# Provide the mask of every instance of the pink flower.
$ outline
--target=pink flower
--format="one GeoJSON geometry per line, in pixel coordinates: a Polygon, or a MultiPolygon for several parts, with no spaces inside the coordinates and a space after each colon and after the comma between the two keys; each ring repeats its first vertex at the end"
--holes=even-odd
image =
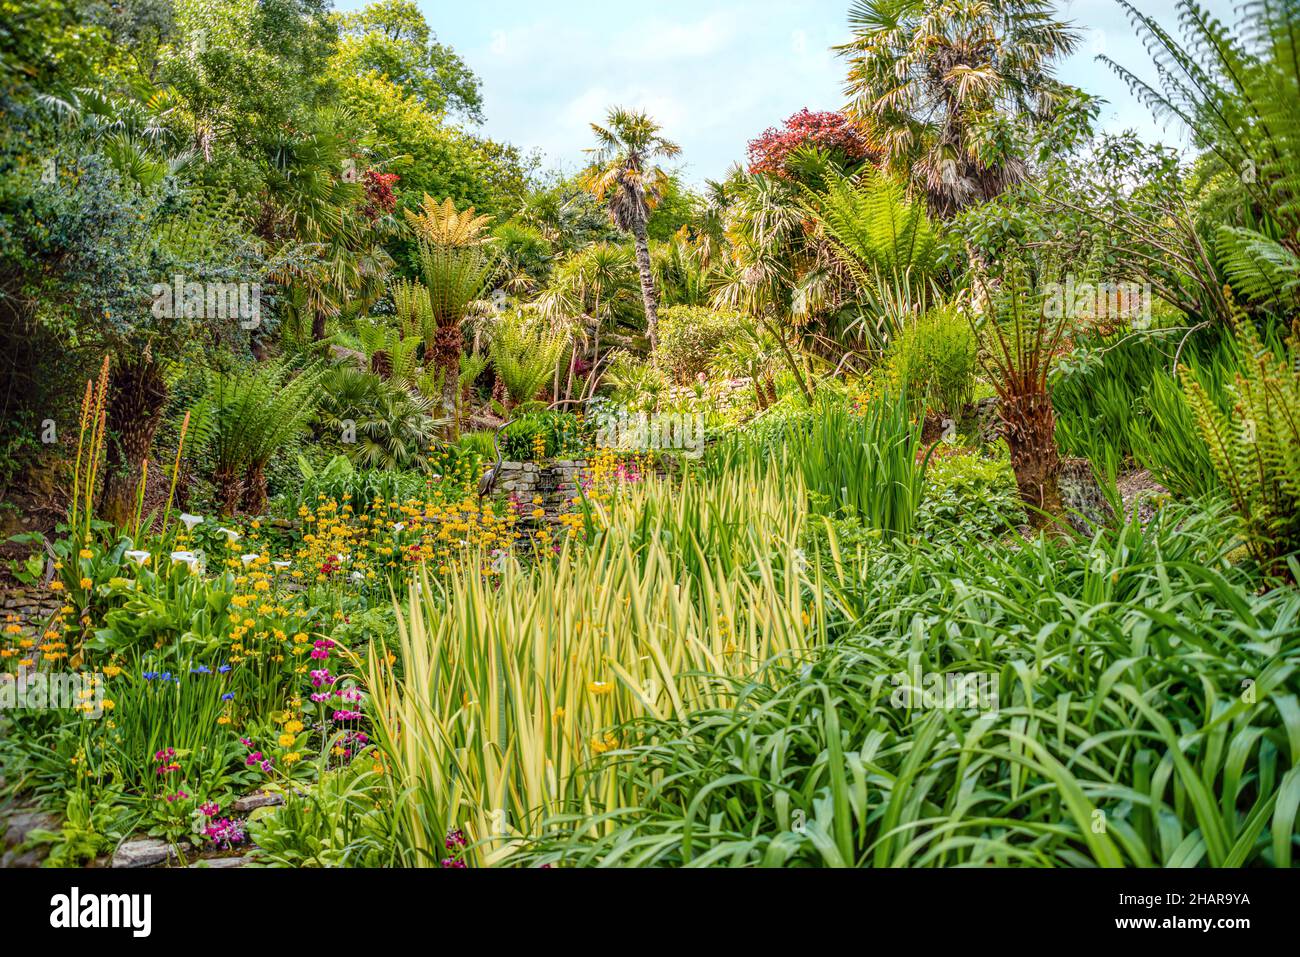
{"type": "Polygon", "coordinates": [[[235,845],[243,842],[245,838],[244,825],[240,821],[224,818],[210,822],[204,829],[203,833],[211,841],[228,849],[235,845]]]}

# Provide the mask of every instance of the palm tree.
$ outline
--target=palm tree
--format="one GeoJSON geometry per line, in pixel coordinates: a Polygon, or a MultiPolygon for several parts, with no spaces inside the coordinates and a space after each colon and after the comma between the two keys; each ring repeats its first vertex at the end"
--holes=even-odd
{"type": "Polygon", "coordinates": [[[608,127],[591,124],[600,146],[588,151],[593,155],[593,166],[583,178],[583,185],[599,199],[608,203],[611,219],[616,227],[633,236],[645,308],[648,335],[652,351],[657,345],[657,301],[648,242],[647,225],[650,213],[664,195],[669,179],[668,174],[653,162],[657,157],[672,158],[680,153],[680,147],[659,135],[660,127],[644,112],[613,108],[608,115],[608,127]]]}
{"type": "MultiPolygon", "coordinates": [[[[539,298],[537,304],[543,314],[555,325],[579,317],[580,323],[570,323],[573,333],[569,382],[571,387],[574,369],[579,353],[578,335],[588,327],[591,332],[591,364],[596,365],[599,359],[602,328],[614,325],[619,315],[635,307],[635,259],[626,247],[604,242],[594,244],[568,257],[557,266],[548,287],[539,298]]],[[[555,384],[556,399],[560,398],[559,373],[557,369],[555,384]]]]}
{"type": "Polygon", "coordinates": [[[1052,64],[1073,52],[1079,37],[1067,24],[1054,20],[1051,0],[854,0],[850,12],[851,40],[835,49],[849,61],[847,112],[862,129],[872,149],[882,155],[885,164],[904,177],[927,197],[933,213],[945,218],[967,206],[994,197],[1027,173],[1021,151],[1025,131],[1049,122],[1065,108],[1082,102],[1083,94],[1053,78],[1052,64]]]}

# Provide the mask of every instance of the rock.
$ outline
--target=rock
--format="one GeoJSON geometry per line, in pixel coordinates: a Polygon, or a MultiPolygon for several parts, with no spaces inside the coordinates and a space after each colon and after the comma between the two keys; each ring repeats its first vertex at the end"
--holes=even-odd
{"type": "Polygon", "coordinates": [[[7,851],[0,859],[0,868],[9,869],[36,868],[41,866],[49,850],[48,846],[40,846],[19,854],[14,851],[7,851]]]}
{"type": "Polygon", "coordinates": [[[1109,502],[1102,492],[1089,461],[1081,458],[1062,459],[1059,483],[1062,501],[1069,524],[1082,534],[1091,535],[1100,527],[1113,521],[1115,517],[1109,502]]]}
{"type": "Polygon", "coordinates": [[[201,859],[188,865],[189,868],[212,869],[229,869],[243,867],[248,863],[249,858],[244,856],[228,857],[201,859]]]}
{"type": "Polygon", "coordinates": [[[995,396],[979,400],[975,405],[975,414],[978,425],[980,440],[987,444],[995,442],[1000,437],[1003,424],[1000,415],[1000,399],[995,396]]]}
{"type": "Polygon", "coordinates": [[[283,795],[276,793],[255,793],[240,798],[233,803],[232,808],[233,812],[240,814],[246,814],[258,808],[283,805],[285,801],[283,795]]]}
{"type": "MultiPolygon", "coordinates": [[[[126,842],[118,847],[112,858],[110,868],[139,868],[155,866],[177,858],[177,851],[168,842],[154,838],[140,838],[126,842]]],[[[179,850],[184,853],[190,850],[190,845],[183,841],[179,850]]]]}
{"type": "Polygon", "coordinates": [[[9,819],[5,835],[5,844],[16,846],[23,843],[31,832],[38,829],[55,830],[59,829],[59,818],[55,814],[29,810],[13,814],[9,819]]]}

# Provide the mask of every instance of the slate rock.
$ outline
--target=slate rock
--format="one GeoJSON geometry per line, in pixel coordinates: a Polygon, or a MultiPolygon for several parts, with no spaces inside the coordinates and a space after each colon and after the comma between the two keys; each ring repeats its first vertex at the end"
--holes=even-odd
{"type": "Polygon", "coordinates": [[[283,795],[276,793],[254,793],[238,799],[232,804],[232,810],[239,814],[246,814],[261,807],[280,806],[285,803],[283,795]]]}

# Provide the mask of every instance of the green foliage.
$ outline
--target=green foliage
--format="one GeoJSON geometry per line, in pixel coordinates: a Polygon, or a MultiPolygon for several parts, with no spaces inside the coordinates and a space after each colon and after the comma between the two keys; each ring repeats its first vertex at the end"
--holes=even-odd
{"type": "Polygon", "coordinates": [[[398,384],[413,385],[418,381],[417,368],[417,351],[422,341],[421,334],[404,335],[402,329],[392,327],[382,320],[363,319],[357,321],[354,327],[357,339],[372,371],[376,371],[384,378],[398,384]]]}
{"type": "MultiPolygon", "coordinates": [[[[1157,481],[1176,495],[1188,498],[1199,498],[1221,491],[1222,486],[1215,471],[1208,447],[1197,430],[1193,414],[1178,380],[1166,371],[1162,370],[1154,374],[1145,396],[1146,417],[1134,416],[1129,423],[1127,435],[1135,460],[1150,471],[1157,481]]],[[[1221,387],[1212,392],[1222,406],[1226,395],[1221,387]]]]}
{"type": "Polygon", "coordinates": [[[529,461],[541,458],[549,458],[581,454],[587,445],[588,435],[581,420],[571,413],[557,412],[530,412],[520,417],[503,432],[500,441],[500,446],[504,459],[518,461],[529,461]]]}
{"type": "Polygon", "coordinates": [[[1273,565],[1300,549],[1300,327],[1294,327],[1281,355],[1265,347],[1251,320],[1239,317],[1235,325],[1239,362],[1234,382],[1227,388],[1234,407],[1226,415],[1192,372],[1184,371],[1182,380],[1198,428],[1208,447],[1212,463],[1243,524],[1251,553],[1261,562],[1273,565]]]}
{"type": "MultiPolygon", "coordinates": [[[[422,242],[417,253],[417,260],[424,286],[428,295],[433,328],[458,327],[468,314],[470,305],[482,295],[498,268],[498,261],[492,251],[482,244],[466,245],[451,245],[422,242]]],[[[432,354],[437,341],[426,337],[426,349],[432,354]]]]}
{"type": "Polygon", "coordinates": [[[992,460],[973,453],[935,454],[927,468],[925,495],[917,514],[916,526],[918,535],[938,540],[956,530],[973,538],[991,538],[1024,524],[1025,517],[1012,471],[1005,460],[992,460]]]}
{"type": "Polygon", "coordinates": [[[493,335],[488,352],[493,368],[514,404],[532,401],[552,378],[568,347],[566,336],[539,317],[512,312],[500,316],[493,328],[493,335]]]}
{"type": "Polygon", "coordinates": [[[299,371],[289,362],[278,360],[245,369],[208,369],[208,390],[193,419],[197,443],[205,443],[213,461],[213,481],[217,485],[223,509],[232,513],[247,482],[254,482],[273,454],[304,432],[315,413],[325,368],[319,364],[299,371]]]}
{"type": "Polygon", "coordinates": [[[411,469],[427,447],[434,428],[440,421],[431,416],[432,405],[429,400],[397,383],[386,382],[376,374],[362,371],[350,365],[341,365],[324,373],[320,383],[318,428],[324,431],[324,439],[347,454],[352,461],[363,468],[411,469]]]}
{"type": "Polygon", "coordinates": [[[628,247],[607,242],[597,242],[571,254],[558,263],[551,276],[549,285],[539,298],[538,305],[549,318],[557,319],[583,315],[592,317],[599,326],[610,325],[617,322],[632,323],[640,314],[641,302],[636,263],[632,250],[628,247]]]}
{"type": "Polygon", "coordinates": [[[613,402],[632,411],[656,411],[670,388],[670,383],[664,371],[659,365],[637,357],[624,350],[616,350],[609,356],[604,381],[613,402]]]}
{"type": "Polygon", "coordinates": [[[792,485],[796,477],[809,496],[811,508],[829,515],[853,517],[889,536],[910,534],[924,493],[925,454],[921,451],[920,424],[912,420],[906,398],[885,396],[868,404],[860,411],[850,411],[839,396],[819,396],[809,413],[776,421],[760,440],[741,432],[710,450],[709,467],[716,471],[749,467],[778,470],[792,485]]]}
{"type": "Polygon", "coordinates": [[[1300,779],[1294,735],[1295,695],[1289,678],[1300,656],[1300,596],[1287,588],[1260,595],[1252,578],[1222,560],[1231,541],[1220,517],[1170,514],[1145,529],[1135,521],[1093,538],[1000,544],[952,535],[897,550],[879,547],[820,579],[833,642],[817,659],[727,683],[736,700],[677,718],[648,718],[618,727],[626,746],[593,762],[592,775],[613,766],[642,799],[596,821],[578,812],[554,818],[523,859],[526,864],[650,866],[1093,867],[1290,866],[1294,859],[1300,779]]]}
{"type": "Polygon", "coordinates": [[[931,308],[911,323],[903,326],[891,343],[887,355],[887,368],[890,382],[897,389],[906,389],[915,409],[921,408],[958,417],[972,400],[976,367],[977,344],[968,319],[956,305],[931,308]]]}
{"type": "Polygon", "coordinates": [[[882,172],[869,167],[853,178],[833,171],[826,176],[824,192],[816,193],[804,186],[808,207],[832,242],[837,253],[863,286],[869,287],[906,276],[923,281],[937,270],[936,252],[937,234],[922,204],[908,199],[904,185],[882,172]]]}
{"type": "Polygon", "coordinates": [[[719,347],[737,335],[740,318],[734,314],[697,306],[672,306],[659,311],[659,344],[656,356],[659,362],[679,382],[688,382],[708,371],[712,365],[719,347]]]}
{"type": "Polygon", "coordinates": [[[129,823],[133,815],[113,800],[102,797],[92,804],[88,791],[72,790],[68,793],[59,830],[37,829],[30,832],[24,844],[25,848],[49,844],[50,850],[42,866],[58,868],[75,868],[83,866],[111,848],[128,833],[129,823]]]}
{"type": "MultiPolygon", "coordinates": [[[[1300,223],[1300,131],[1294,106],[1300,96],[1300,77],[1295,68],[1300,51],[1300,8],[1293,2],[1247,4],[1240,9],[1241,27],[1236,35],[1195,0],[1180,0],[1178,20],[1187,44],[1182,45],[1151,16],[1125,0],[1120,1],[1155,62],[1157,83],[1150,83],[1109,58],[1102,58],[1161,119],[1175,118],[1189,128],[1197,146],[1203,150],[1203,177],[1219,195],[1206,205],[1210,210],[1232,206],[1234,222],[1212,221],[1197,227],[1194,244],[1179,256],[1162,258],[1191,266],[1195,280],[1211,291],[1201,312],[1206,317],[1230,322],[1234,308],[1218,287],[1224,272],[1244,299],[1285,315],[1300,303],[1300,248],[1295,239],[1300,223]],[[1218,263],[1209,263],[1204,247],[1212,248],[1218,263]]],[[[1157,230],[1168,231],[1163,217],[1143,207],[1134,219],[1157,224],[1157,230]]],[[[1186,218],[1185,209],[1173,209],[1175,224],[1186,218]]]]}
{"type": "Polygon", "coordinates": [[[308,790],[289,793],[284,804],[275,808],[258,809],[250,818],[250,835],[256,846],[251,856],[259,865],[277,867],[379,867],[393,864],[386,832],[387,822],[379,788],[383,778],[373,771],[349,767],[321,775],[318,785],[308,790]]]}
{"type": "Polygon", "coordinates": [[[493,240],[499,249],[503,265],[504,286],[508,291],[517,295],[534,292],[544,286],[551,272],[553,255],[552,245],[540,230],[517,220],[510,220],[495,227],[492,231],[493,240]]]}
{"type": "Polygon", "coordinates": [[[337,455],[318,471],[301,458],[299,464],[303,479],[299,495],[284,502],[290,513],[296,513],[300,504],[312,508],[322,499],[350,503],[355,514],[365,514],[378,499],[387,502],[405,502],[423,496],[426,480],[424,474],[383,469],[356,469],[347,456],[337,455]]]}
{"type": "Polygon", "coordinates": [[[436,40],[419,8],[410,0],[377,0],[358,11],[338,16],[341,35],[334,61],[335,68],[352,76],[372,73],[386,78],[422,103],[429,113],[458,112],[473,120],[481,120],[482,99],[479,79],[452,49],[436,40]]]}

